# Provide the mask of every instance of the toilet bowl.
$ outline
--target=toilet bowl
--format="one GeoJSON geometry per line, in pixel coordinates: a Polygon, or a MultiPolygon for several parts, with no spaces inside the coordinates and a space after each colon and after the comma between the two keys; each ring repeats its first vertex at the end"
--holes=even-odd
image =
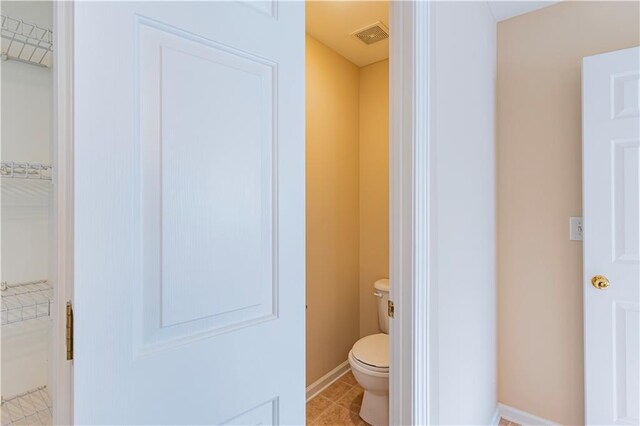
{"type": "Polygon", "coordinates": [[[389,335],[382,333],[367,336],[357,342],[349,354],[348,360],[354,377],[364,390],[364,394],[360,412],[360,417],[368,423],[375,426],[382,425],[388,425],[389,373],[388,355],[389,351],[389,335]]]}
{"type": "Polygon", "coordinates": [[[364,395],[359,415],[365,421],[374,426],[389,425],[388,415],[389,395],[389,346],[387,306],[389,287],[388,279],[377,280],[374,286],[376,290],[374,294],[378,299],[378,311],[379,323],[382,333],[366,336],[356,342],[349,353],[348,360],[354,377],[364,390],[364,395]]]}

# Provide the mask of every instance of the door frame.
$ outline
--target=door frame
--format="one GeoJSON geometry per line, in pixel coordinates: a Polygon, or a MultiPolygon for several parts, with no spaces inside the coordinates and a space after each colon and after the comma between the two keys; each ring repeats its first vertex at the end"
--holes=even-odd
{"type": "Polygon", "coordinates": [[[51,246],[53,250],[52,273],[54,280],[54,304],[51,352],[51,379],[53,410],[53,424],[73,424],[73,361],[66,360],[66,303],[73,300],[73,243],[74,239],[73,224],[74,165],[73,132],[73,1],[53,2],[54,45],[53,78],[53,122],[54,128],[53,167],[54,190],[53,201],[54,241],[51,246]]]}
{"type": "Polygon", "coordinates": [[[431,56],[434,38],[431,34],[434,13],[431,2],[413,1],[390,1],[390,128],[389,150],[390,206],[390,299],[394,301],[395,314],[391,324],[390,397],[390,424],[438,424],[438,372],[437,342],[438,338],[435,233],[435,208],[431,201],[435,192],[435,153],[433,141],[431,94],[433,72],[431,56]]]}
{"type": "MultiPolygon", "coordinates": [[[[390,28],[403,29],[390,35],[389,115],[390,123],[389,147],[390,211],[390,298],[395,304],[395,315],[390,324],[391,331],[390,398],[390,424],[437,424],[438,381],[437,366],[437,293],[435,283],[435,209],[431,202],[435,187],[435,154],[432,141],[431,81],[433,73],[430,55],[433,39],[430,33],[433,17],[431,2],[407,2],[390,0],[390,28]]],[[[55,279],[53,341],[52,348],[54,424],[73,424],[73,366],[63,355],[66,351],[66,301],[73,301],[73,226],[74,190],[73,55],[74,1],[53,3],[54,13],[54,158],[55,190],[54,199],[55,245],[53,272],[55,279]]]]}

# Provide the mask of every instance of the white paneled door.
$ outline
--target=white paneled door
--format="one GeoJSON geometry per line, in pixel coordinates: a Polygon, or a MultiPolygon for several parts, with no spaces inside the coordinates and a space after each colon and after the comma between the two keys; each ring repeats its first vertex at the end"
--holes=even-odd
{"type": "Polygon", "coordinates": [[[304,2],[257,1],[253,2],[75,2],[74,19],[75,237],[75,300],[74,421],[81,424],[304,424],[304,323],[305,253],[304,236],[304,2]]]}
{"type": "Polygon", "coordinates": [[[640,315],[640,247],[640,168],[640,47],[585,58],[583,65],[583,133],[584,261],[585,390],[586,423],[590,425],[638,425],[640,421],[640,315]]]}

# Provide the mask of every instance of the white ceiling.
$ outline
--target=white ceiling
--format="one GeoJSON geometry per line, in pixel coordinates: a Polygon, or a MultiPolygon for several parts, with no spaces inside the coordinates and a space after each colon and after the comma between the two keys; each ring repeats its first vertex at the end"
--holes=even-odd
{"type": "Polygon", "coordinates": [[[496,20],[501,21],[536,10],[558,3],[560,1],[534,1],[522,0],[516,1],[489,1],[488,3],[496,20]]]}
{"type": "Polygon", "coordinates": [[[387,1],[361,1],[355,0],[343,1],[315,0],[306,2],[306,30],[308,34],[346,58],[357,66],[365,66],[388,58],[389,43],[387,39],[373,44],[367,45],[355,37],[350,35],[353,32],[376,22],[381,21],[385,26],[389,26],[387,1]]]}

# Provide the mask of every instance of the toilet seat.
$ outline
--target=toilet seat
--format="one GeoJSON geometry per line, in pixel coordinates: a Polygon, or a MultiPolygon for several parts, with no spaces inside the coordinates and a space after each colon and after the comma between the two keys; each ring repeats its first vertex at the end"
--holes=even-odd
{"type": "Polygon", "coordinates": [[[389,336],[384,333],[379,333],[362,338],[355,343],[350,354],[359,366],[366,370],[384,373],[389,371],[389,336]]]}
{"type": "Polygon", "coordinates": [[[353,352],[350,350],[348,357],[349,362],[352,370],[357,370],[364,374],[374,377],[384,378],[388,378],[389,374],[389,368],[380,368],[371,366],[360,361],[353,356],[353,352]]]}

